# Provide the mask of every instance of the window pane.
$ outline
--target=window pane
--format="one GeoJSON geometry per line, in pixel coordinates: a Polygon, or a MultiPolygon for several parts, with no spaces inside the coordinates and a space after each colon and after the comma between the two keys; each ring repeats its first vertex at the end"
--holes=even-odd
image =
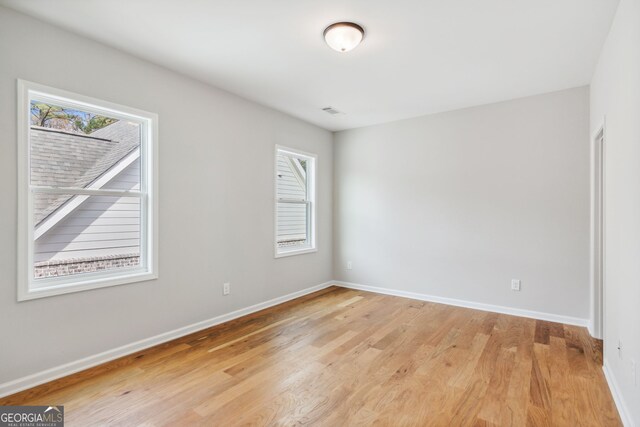
{"type": "MultiPolygon", "coordinates": [[[[140,124],[97,115],[84,111],[62,107],[33,100],[30,106],[30,174],[31,184],[37,186],[92,188],[107,188],[114,185],[111,181],[125,164],[138,161],[141,136],[140,124]]],[[[137,170],[130,170],[128,179],[117,184],[128,189],[140,188],[140,170],[138,166],[137,170]]]]}
{"type": "MultiPolygon", "coordinates": [[[[140,265],[140,248],[141,222],[140,197],[65,195],[59,197],[65,201],[56,200],[55,204],[59,206],[40,219],[35,221],[34,236],[34,278],[76,275],[83,273],[136,267],[140,265]]],[[[36,206],[44,206],[51,201],[52,195],[36,193],[34,199],[36,206]]]]}
{"type": "Polygon", "coordinates": [[[308,203],[277,203],[277,244],[279,248],[284,248],[296,246],[300,246],[308,244],[308,229],[307,225],[308,213],[308,203]]]}
{"type": "Polygon", "coordinates": [[[278,154],[277,159],[277,198],[281,198],[303,200],[307,200],[307,176],[306,172],[307,164],[306,160],[301,159],[283,154],[278,154]]]}

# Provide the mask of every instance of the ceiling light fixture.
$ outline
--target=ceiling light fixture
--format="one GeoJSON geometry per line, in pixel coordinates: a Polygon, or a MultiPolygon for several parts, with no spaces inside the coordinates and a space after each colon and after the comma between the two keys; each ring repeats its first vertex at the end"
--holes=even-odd
{"type": "Polygon", "coordinates": [[[360,25],[350,22],[339,22],[331,25],[326,28],[323,33],[326,43],[333,49],[339,52],[347,52],[358,46],[364,37],[364,30],[360,25]]]}

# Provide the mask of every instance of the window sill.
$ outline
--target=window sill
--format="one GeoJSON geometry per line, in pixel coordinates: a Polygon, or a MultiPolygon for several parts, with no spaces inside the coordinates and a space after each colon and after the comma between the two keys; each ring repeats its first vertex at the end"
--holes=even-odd
{"type": "Polygon", "coordinates": [[[37,287],[28,290],[20,289],[18,295],[18,301],[24,301],[54,296],[96,289],[146,281],[157,279],[158,277],[157,273],[145,271],[137,271],[124,275],[122,273],[106,276],[87,278],[84,280],[74,280],[70,283],[62,280],[51,280],[50,283],[44,283],[37,287]]]}
{"type": "Polygon", "coordinates": [[[279,258],[297,255],[299,255],[317,252],[317,248],[299,248],[301,249],[285,250],[278,252],[276,249],[275,259],[279,258]]]}

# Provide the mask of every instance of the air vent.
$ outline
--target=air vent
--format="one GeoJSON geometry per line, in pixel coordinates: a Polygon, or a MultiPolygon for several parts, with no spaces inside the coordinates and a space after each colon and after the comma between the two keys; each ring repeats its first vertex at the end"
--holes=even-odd
{"type": "Polygon", "coordinates": [[[334,115],[343,114],[343,113],[339,111],[332,107],[326,107],[321,110],[324,111],[329,114],[334,115]]]}

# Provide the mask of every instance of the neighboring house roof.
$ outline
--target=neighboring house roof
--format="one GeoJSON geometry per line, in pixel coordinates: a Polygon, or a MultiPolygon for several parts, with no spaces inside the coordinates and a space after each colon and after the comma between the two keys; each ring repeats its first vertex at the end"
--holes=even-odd
{"type": "MultiPolygon", "coordinates": [[[[117,121],[88,135],[35,126],[31,127],[30,143],[31,185],[63,187],[87,188],[108,172],[124,158],[139,147],[140,135],[139,125],[123,121],[117,121]]],[[[34,212],[36,226],[41,223],[74,197],[69,195],[38,194],[34,202],[34,212]]]]}

